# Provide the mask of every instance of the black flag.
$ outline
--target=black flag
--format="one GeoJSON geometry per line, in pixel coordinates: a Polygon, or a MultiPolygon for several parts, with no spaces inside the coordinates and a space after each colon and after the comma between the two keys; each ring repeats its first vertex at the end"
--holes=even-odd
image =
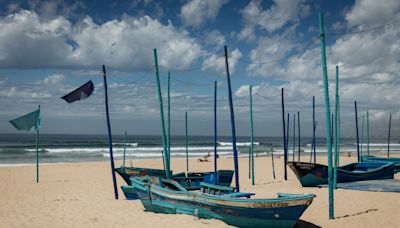
{"type": "Polygon", "coordinates": [[[66,102],[71,103],[78,100],[82,100],[90,96],[92,93],[94,89],[94,85],[92,81],[91,80],[89,81],[80,87],[76,89],[70,93],[62,97],[60,97],[66,101],[66,102]]]}

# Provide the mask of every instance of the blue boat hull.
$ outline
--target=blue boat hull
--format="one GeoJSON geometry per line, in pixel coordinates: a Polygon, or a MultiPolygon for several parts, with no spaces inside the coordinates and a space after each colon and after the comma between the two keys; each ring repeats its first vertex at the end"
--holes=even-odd
{"type": "Polygon", "coordinates": [[[135,200],[139,199],[137,194],[135,188],[131,186],[129,186],[123,185],[125,186],[121,186],[121,190],[122,190],[127,200],[135,200]]]}
{"type": "Polygon", "coordinates": [[[383,157],[369,156],[361,156],[361,161],[366,162],[393,162],[395,165],[395,173],[400,172],[400,158],[396,157],[391,157],[387,158],[383,157]]]}
{"type": "MultiPolygon", "coordinates": [[[[337,183],[341,183],[348,182],[368,180],[390,179],[394,179],[394,173],[395,167],[393,163],[364,162],[358,163],[353,163],[339,167],[337,169],[337,183]]],[[[293,171],[303,187],[314,187],[318,185],[327,184],[328,182],[328,167],[325,165],[303,162],[288,162],[288,165],[293,171]]]]}
{"type": "Polygon", "coordinates": [[[235,200],[222,197],[206,195],[192,192],[181,192],[163,188],[158,186],[150,185],[144,185],[138,181],[132,181],[132,185],[134,186],[141,201],[146,210],[152,212],[170,214],[183,214],[192,215],[200,218],[209,219],[219,219],[231,225],[239,227],[293,227],[297,222],[300,217],[310,204],[315,196],[313,195],[287,195],[270,200],[240,199],[235,200]]]}

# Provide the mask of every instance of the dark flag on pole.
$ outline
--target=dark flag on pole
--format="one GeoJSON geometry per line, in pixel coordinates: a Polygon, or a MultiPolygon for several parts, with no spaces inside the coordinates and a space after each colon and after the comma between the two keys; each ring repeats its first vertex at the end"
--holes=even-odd
{"type": "Polygon", "coordinates": [[[94,85],[92,81],[91,80],[89,81],[80,87],[76,89],[70,93],[60,98],[63,99],[67,102],[70,103],[74,102],[78,100],[82,100],[90,96],[92,93],[94,89],[94,85]]]}

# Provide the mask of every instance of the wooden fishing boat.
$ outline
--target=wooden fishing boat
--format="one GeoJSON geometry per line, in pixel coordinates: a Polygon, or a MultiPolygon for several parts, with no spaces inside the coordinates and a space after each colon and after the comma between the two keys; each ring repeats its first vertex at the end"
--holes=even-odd
{"type": "MultiPolygon", "coordinates": [[[[206,219],[219,219],[230,225],[241,227],[293,227],[303,213],[312,202],[315,195],[311,194],[278,194],[278,198],[268,199],[254,199],[242,198],[242,196],[249,197],[249,194],[238,192],[227,192],[226,189],[234,189],[226,187],[218,187],[221,191],[225,190],[223,194],[210,194],[210,190],[205,193],[201,192],[188,191],[177,182],[170,179],[156,178],[141,179],[135,178],[131,178],[132,186],[136,191],[146,211],[150,211],[158,213],[175,214],[187,214],[206,219]]],[[[209,189],[211,185],[205,184],[209,189]]]]}
{"type": "Polygon", "coordinates": [[[130,182],[130,177],[133,176],[137,177],[144,176],[148,176],[146,175],[153,176],[158,176],[165,177],[165,170],[161,169],[142,168],[138,167],[129,167],[121,166],[117,168],[115,168],[115,170],[125,181],[129,186],[130,182]]]}
{"type": "MultiPolygon", "coordinates": [[[[230,186],[232,181],[233,174],[233,170],[219,170],[216,177],[214,177],[214,172],[190,172],[186,174],[184,173],[173,174],[172,179],[177,182],[183,187],[187,190],[191,191],[194,190],[201,190],[201,183],[214,183],[214,178],[216,178],[216,184],[220,186],[230,186]]],[[[128,169],[126,167],[125,170],[120,167],[117,171],[124,179],[128,185],[122,185],[121,188],[127,200],[132,200],[139,199],[135,191],[131,185],[131,181],[129,178],[133,177],[136,178],[140,178],[146,176],[165,177],[165,172],[162,173],[154,170],[155,169],[135,168],[137,167],[128,169]],[[128,170],[129,174],[125,171],[128,170]],[[124,178],[128,178],[128,181],[124,178]]]]}
{"type": "Polygon", "coordinates": [[[385,157],[367,156],[361,156],[361,161],[366,162],[393,162],[395,166],[395,173],[400,172],[400,158],[396,157],[388,157],[390,158],[385,157]]]}
{"type": "MultiPolygon", "coordinates": [[[[337,168],[337,183],[358,181],[367,180],[390,179],[394,178],[395,167],[394,163],[390,162],[358,162],[356,163],[351,163],[337,168]]],[[[288,166],[292,169],[295,174],[303,187],[313,187],[319,185],[328,183],[328,166],[320,164],[303,162],[288,162],[288,166]]]]}

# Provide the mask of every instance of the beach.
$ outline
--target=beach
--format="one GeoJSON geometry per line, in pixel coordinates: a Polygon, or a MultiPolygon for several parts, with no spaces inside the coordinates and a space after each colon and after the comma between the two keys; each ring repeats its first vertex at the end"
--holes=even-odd
{"type": "MultiPolygon", "coordinates": [[[[193,216],[185,215],[170,215],[145,212],[140,200],[132,201],[127,201],[119,188],[119,199],[115,201],[109,162],[96,162],[55,164],[40,164],[40,184],[36,183],[35,165],[8,167],[0,167],[0,177],[1,181],[0,190],[0,215],[1,227],[147,227],[230,227],[221,221],[200,219],[193,216]]],[[[302,188],[292,171],[288,167],[288,181],[283,180],[283,157],[275,156],[275,163],[276,180],[272,174],[271,157],[255,157],[255,185],[251,186],[251,181],[248,177],[248,157],[239,158],[240,184],[241,191],[256,193],[256,198],[275,197],[277,192],[290,193],[314,193],[316,197],[313,202],[303,215],[296,227],[398,227],[400,198],[398,193],[357,191],[340,189],[335,190],[335,220],[328,220],[328,188],[302,188]]],[[[190,159],[189,166],[190,171],[212,171],[214,162],[199,162],[195,159],[190,159]]],[[[134,160],[134,166],[141,167],[162,168],[162,162],[159,158],[152,160],[134,160]]],[[[186,159],[172,159],[171,164],[174,173],[186,171],[186,159]]],[[[220,158],[218,162],[218,169],[233,169],[233,158],[220,158]]],[[[339,163],[344,164],[357,161],[355,156],[349,157],[342,156],[339,163]]],[[[317,163],[326,163],[326,156],[317,156],[317,163]]],[[[118,186],[125,184],[123,180],[116,173],[118,186]]],[[[309,156],[302,156],[301,161],[309,161],[309,156]]],[[[117,160],[115,166],[119,167],[123,161],[117,160]]],[[[396,174],[395,178],[400,179],[400,174],[396,174]]]]}

